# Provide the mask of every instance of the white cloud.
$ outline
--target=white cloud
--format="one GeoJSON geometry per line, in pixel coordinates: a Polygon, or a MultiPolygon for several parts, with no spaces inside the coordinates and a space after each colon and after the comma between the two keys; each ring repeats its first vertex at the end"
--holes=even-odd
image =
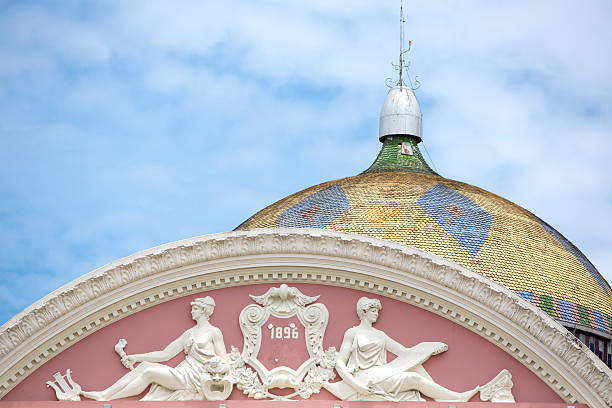
{"type": "MultiPolygon", "coordinates": [[[[397,76],[390,63],[396,61],[398,16],[396,2],[320,1],[290,3],[278,1],[248,2],[155,1],[99,2],[84,8],[77,3],[51,8],[15,3],[0,16],[0,33],[6,40],[0,47],[0,126],[2,169],[0,191],[5,197],[0,216],[2,243],[12,251],[38,258],[36,267],[56,279],[56,287],[96,266],[151,246],[193,235],[229,230],[261,208],[286,195],[319,182],[359,173],[370,165],[380,148],[377,139],[378,114],[385,95],[384,78],[397,76]]],[[[520,204],[554,226],[578,246],[611,282],[612,200],[609,127],[612,123],[611,31],[607,28],[612,12],[609,2],[435,2],[406,2],[407,37],[413,40],[411,75],[419,75],[423,87],[417,91],[424,114],[424,140],[441,175],[480,186],[520,204]]],[[[9,268],[28,268],[29,262],[10,255],[7,249],[1,256],[9,268]]]]}

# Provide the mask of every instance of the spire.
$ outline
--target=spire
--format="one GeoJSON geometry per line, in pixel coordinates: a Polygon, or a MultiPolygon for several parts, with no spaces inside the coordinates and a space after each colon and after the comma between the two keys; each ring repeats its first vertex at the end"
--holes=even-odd
{"type": "Polygon", "coordinates": [[[404,55],[411,50],[412,41],[410,39],[408,42],[408,48],[404,50],[405,39],[404,41],[405,33],[405,22],[403,14],[403,3],[404,2],[400,1],[400,47],[399,52],[398,65],[392,64],[399,73],[399,80],[396,85],[401,87],[403,86],[407,86],[403,78],[404,73],[408,76],[408,80],[410,87],[410,89],[414,90],[418,89],[419,85],[418,79],[416,77],[414,87],[409,75],[408,74],[408,69],[410,64],[410,60],[407,65],[404,59],[404,55]]]}
{"type": "MultiPolygon", "coordinates": [[[[399,79],[398,86],[403,86],[403,72],[404,48],[403,44],[404,42],[404,25],[405,21],[403,17],[403,2],[404,1],[400,0],[400,39],[399,62],[399,79]]],[[[411,45],[411,42],[408,43],[411,45]]]]}
{"type": "MultiPolygon", "coordinates": [[[[396,67],[399,71],[399,80],[396,86],[391,87],[384,102],[380,115],[379,130],[379,140],[384,144],[376,160],[364,173],[369,173],[395,171],[406,171],[437,175],[429,166],[421,154],[417,145],[422,141],[422,117],[421,110],[409,77],[410,88],[404,82],[404,70],[408,68],[404,60],[404,54],[410,50],[411,44],[410,40],[408,49],[404,50],[404,27],[403,4],[400,2],[400,42],[399,63],[396,67]]],[[[419,81],[415,81],[417,88],[419,81]]]]}
{"type": "Polygon", "coordinates": [[[404,31],[405,22],[403,14],[403,3],[400,1],[400,39],[399,62],[396,68],[399,72],[399,80],[396,86],[391,88],[383,105],[380,117],[379,138],[382,143],[386,136],[401,135],[407,135],[415,137],[419,143],[422,135],[421,122],[421,110],[413,91],[412,84],[408,76],[411,86],[407,87],[403,80],[404,70],[408,68],[404,60],[404,55],[410,50],[411,44],[410,40],[408,49],[404,49],[404,31]]]}

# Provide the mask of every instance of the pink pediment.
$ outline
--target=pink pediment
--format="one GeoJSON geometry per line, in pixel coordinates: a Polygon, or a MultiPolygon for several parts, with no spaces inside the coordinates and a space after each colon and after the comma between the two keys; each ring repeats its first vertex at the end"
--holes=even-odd
{"type": "MultiPolygon", "coordinates": [[[[171,300],[131,315],[103,328],[83,339],[41,366],[7,394],[2,401],[56,401],[54,390],[44,385],[58,371],[72,370],[72,378],[86,390],[98,390],[106,387],[127,372],[114,349],[119,338],[129,341],[125,351],[129,354],[160,350],[194,324],[190,315],[190,301],[200,296],[212,296],[217,304],[210,321],[222,331],[227,352],[232,345],[242,350],[243,338],[238,319],[241,309],[254,302],[248,295],[262,295],[275,284],[261,284],[218,289],[171,300]]],[[[423,365],[435,381],[452,389],[463,390],[488,381],[503,369],[510,370],[514,384],[513,393],[517,403],[563,403],[560,397],[523,364],[484,338],[461,326],[433,313],[394,299],[376,296],[383,305],[376,327],[405,346],[412,346],[421,342],[433,341],[447,343],[449,350],[430,359],[423,365]]],[[[373,296],[366,292],[334,286],[291,283],[307,296],[320,296],[317,302],[324,304],[329,311],[329,321],[323,341],[324,350],[332,347],[339,349],[346,330],[360,323],[354,306],[361,296],[373,296]]],[[[297,336],[290,324],[297,326],[295,321],[275,318],[270,321],[271,329],[264,325],[265,341],[258,358],[271,370],[277,360],[290,367],[298,367],[305,357],[304,328],[297,327],[297,336]],[[278,337],[276,330],[281,327],[278,337]]],[[[334,396],[322,388],[320,393],[312,395],[311,400],[335,400],[334,396]]],[[[234,388],[229,400],[247,400],[240,390],[234,388]]],[[[174,366],[185,356],[179,355],[166,364],[174,366]]]]}

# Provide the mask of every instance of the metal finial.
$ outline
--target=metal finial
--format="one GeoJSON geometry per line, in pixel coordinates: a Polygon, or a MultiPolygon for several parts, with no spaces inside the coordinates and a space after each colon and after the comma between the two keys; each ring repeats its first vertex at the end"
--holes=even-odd
{"type": "MultiPolygon", "coordinates": [[[[396,85],[402,87],[407,85],[404,80],[404,69],[408,80],[410,89],[415,90],[420,87],[420,82],[418,81],[418,77],[415,77],[414,85],[408,73],[410,63],[406,64],[404,58],[404,54],[410,51],[411,47],[411,41],[408,41],[408,48],[404,50],[404,34],[405,20],[403,14],[403,0],[400,0],[400,39],[399,62],[397,65],[393,63],[392,64],[395,69],[399,71],[399,80],[396,85]]],[[[386,83],[389,88],[393,87],[393,82],[391,78],[387,78],[386,83]]]]}
{"type": "Polygon", "coordinates": [[[405,21],[403,17],[403,2],[404,1],[400,0],[400,40],[399,63],[399,81],[398,85],[403,87],[403,81],[402,77],[403,73],[403,59],[404,49],[403,45],[404,39],[404,27],[405,21]]]}

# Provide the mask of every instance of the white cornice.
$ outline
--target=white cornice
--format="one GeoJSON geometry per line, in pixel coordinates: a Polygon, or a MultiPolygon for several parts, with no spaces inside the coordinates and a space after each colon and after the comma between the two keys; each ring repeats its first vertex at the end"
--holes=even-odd
{"type": "Polygon", "coordinates": [[[543,312],[507,289],[480,275],[449,261],[412,247],[359,235],[319,230],[295,229],[263,229],[201,236],[143,251],[100,268],[66,285],[32,305],[0,328],[0,398],[43,363],[94,331],[135,312],[170,299],[208,290],[247,284],[274,282],[306,282],[360,289],[399,300],[433,312],[461,325],[492,342],[528,367],[569,403],[585,403],[593,407],[612,406],[612,372],[569,332],[543,312]]]}

